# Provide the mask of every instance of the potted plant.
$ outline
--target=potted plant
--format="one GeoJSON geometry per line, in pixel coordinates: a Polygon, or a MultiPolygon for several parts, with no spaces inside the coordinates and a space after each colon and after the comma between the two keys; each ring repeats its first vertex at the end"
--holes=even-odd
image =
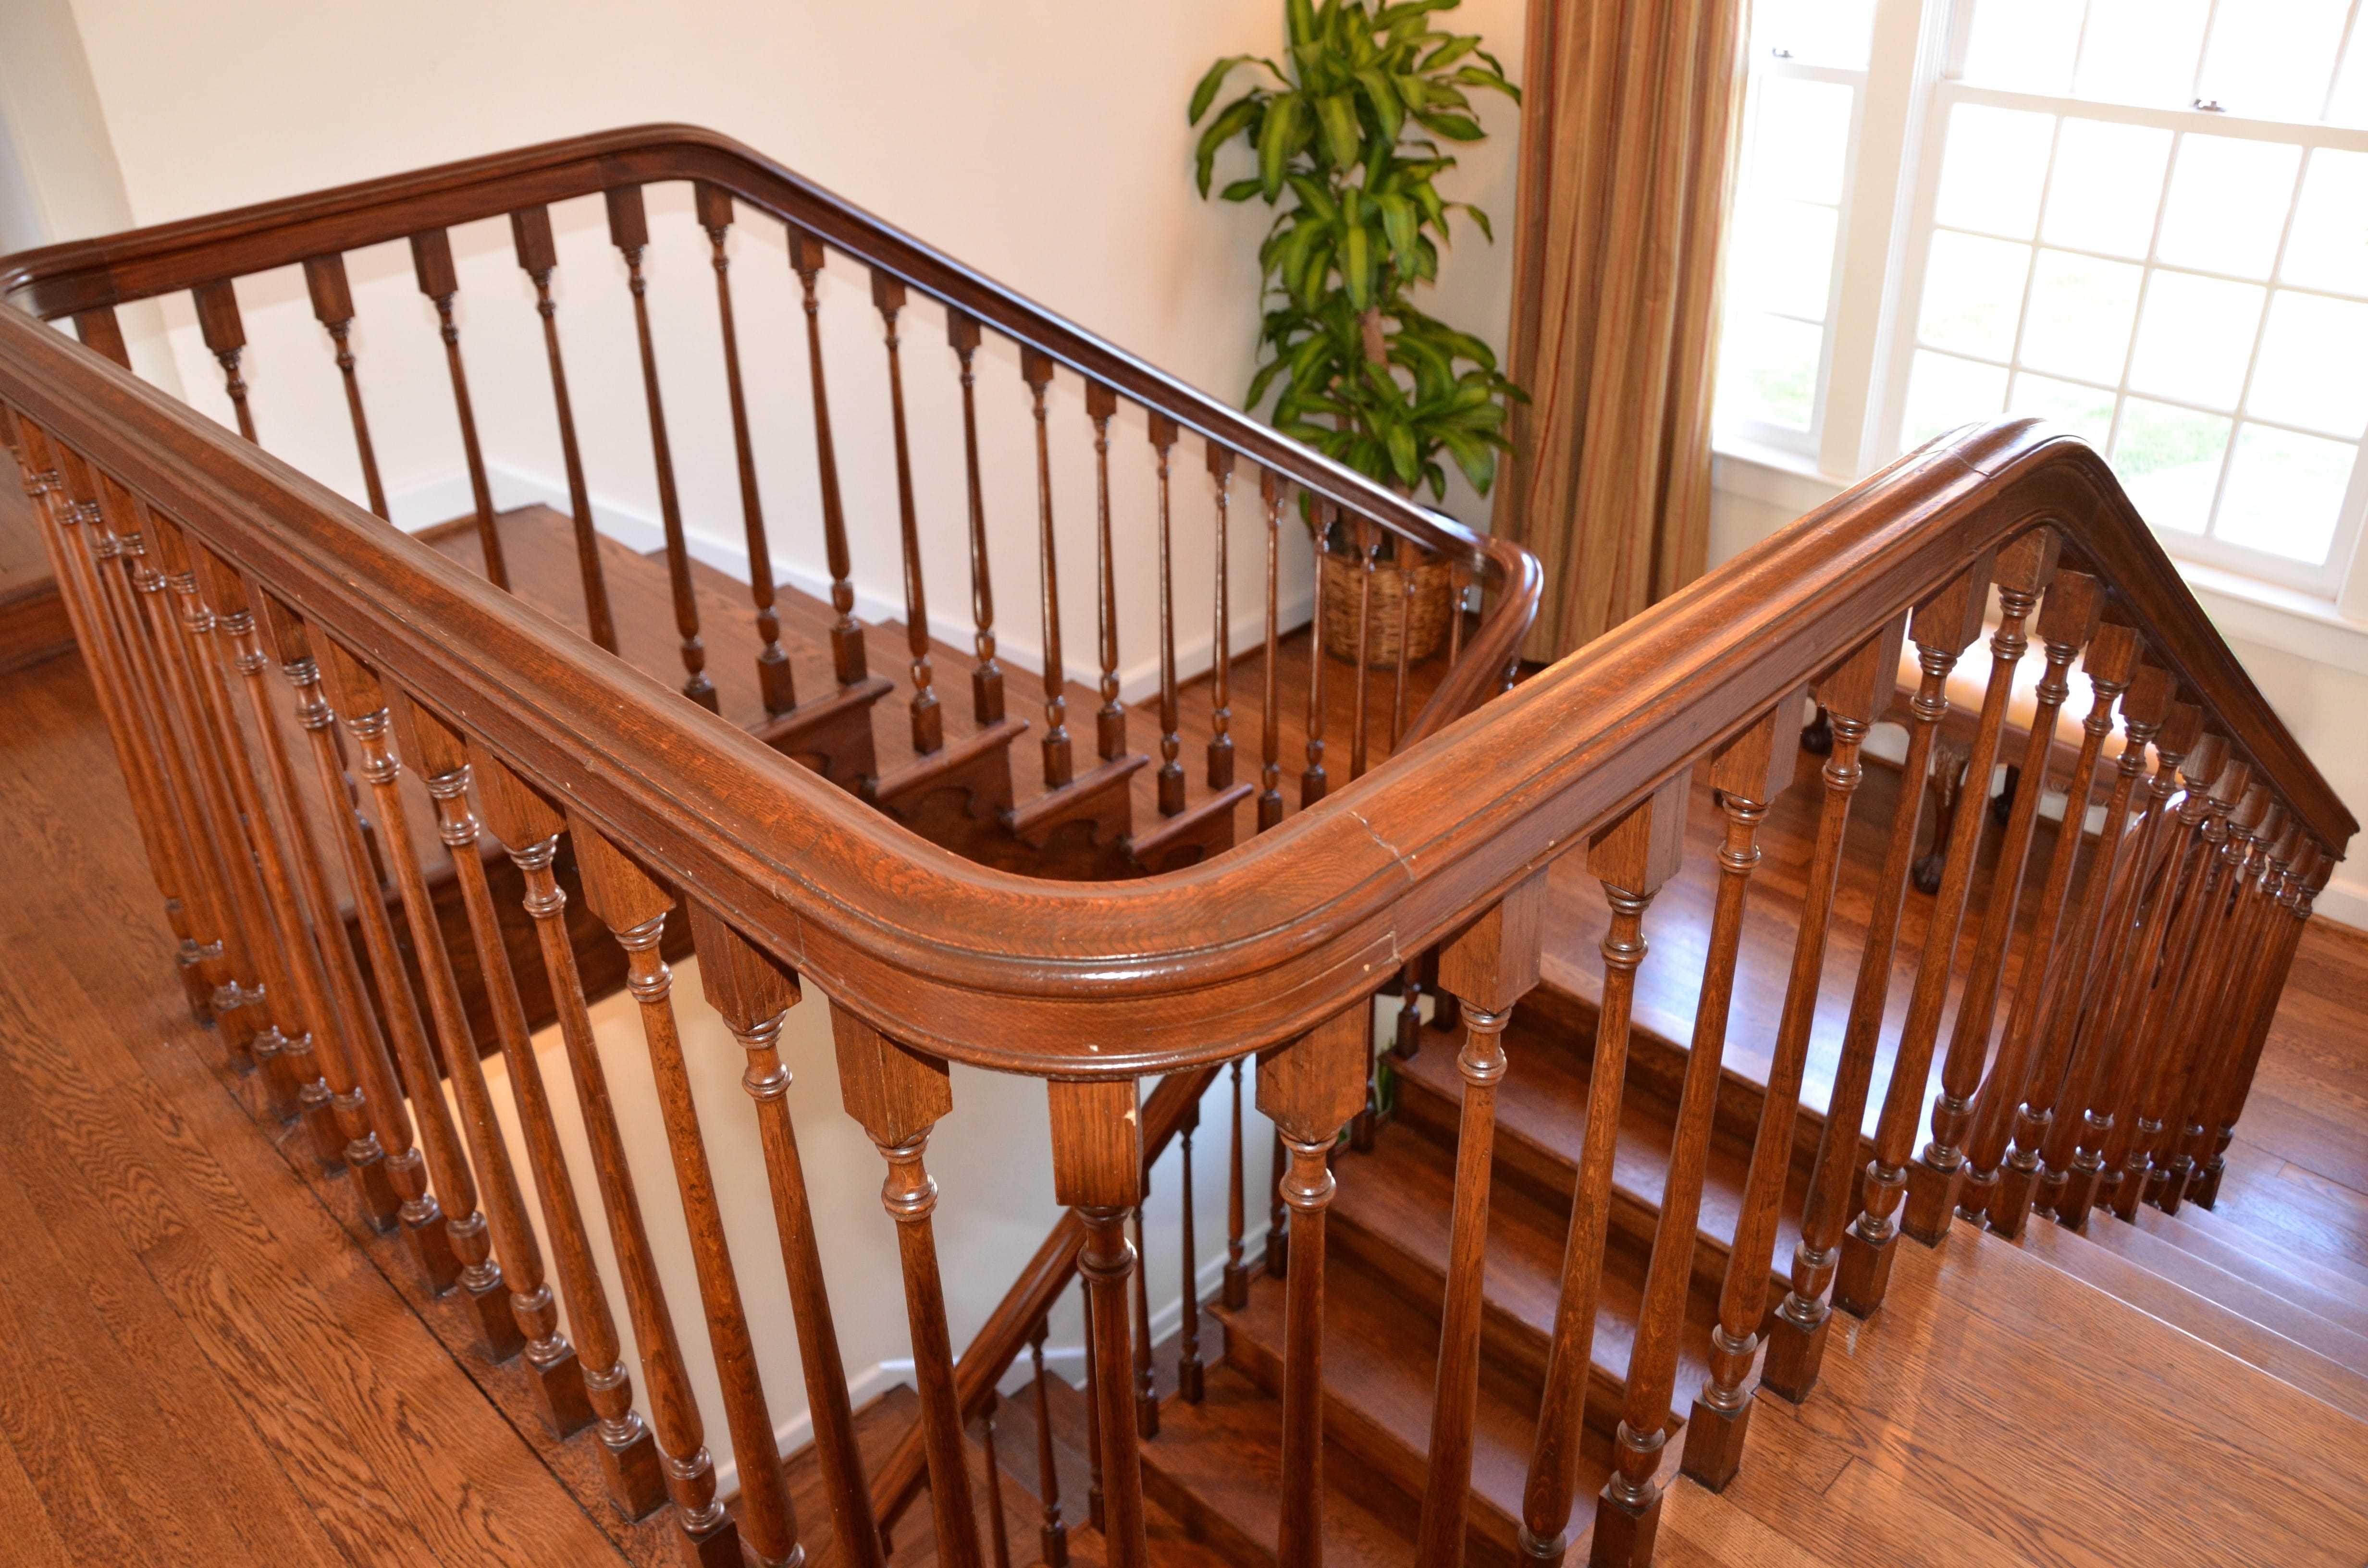
{"type": "MultiPolygon", "coordinates": [[[[1445,496],[1444,454],[1484,495],[1493,483],[1509,399],[1521,396],[1484,341],[1426,314],[1411,301],[1414,290],[1435,281],[1451,211],[1461,210],[1493,242],[1486,213],[1442,196],[1436,182],[1457,165],[1440,145],[1483,141],[1470,93],[1520,94],[1477,36],[1440,30],[1432,22],[1461,0],[1407,0],[1376,6],[1360,0],[1286,0],[1286,59],[1243,54],[1218,60],[1198,83],[1188,109],[1191,125],[1211,117],[1196,146],[1196,183],[1206,199],[1219,151],[1238,138],[1256,156],[1256,172],[1222,187],[1223,200],[1261,199],[1278,210],[1261,247],[1260,360],[1245,401],[1253,410],[1273,392],[1272,425],[1401,494],[1445,496]],[[1218,109],[1215,101],[1235,72],[1247,65],[1263,73],[1259,81],[1218,109]]],[[[1406,595],[1394,554],[1377,562],[1368,662],[1394,665],[1403,635],[1411,663],[1435,651],[1450,615],[1447,563],[1431,560],[1406,595]]],[[[1354,643],[1330,629],[1354,626],[1363,541],[1337,521],[1322,542],[1326,645],[1346,659],[1354,643]]]]}

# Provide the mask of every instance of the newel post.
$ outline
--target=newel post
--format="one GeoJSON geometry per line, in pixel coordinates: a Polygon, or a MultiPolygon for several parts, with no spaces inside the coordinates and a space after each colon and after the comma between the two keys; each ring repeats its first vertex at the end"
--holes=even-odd
{"type": "Polygon", "coordinates": [[[1279,1568],[1318,1568],[1322,1561],[1324,1482],[1322,1351],[1325,1285],[1326,1215],[1336,1186],[1327,1159],[1340,1131],[1365,1106],[1372,1035],[1372,1004],[1362,997],[1300,1039],[1269,1050],[1258,1059],[1256,1105],[1274,1123],[1288,1156],[1278,1191],[1291,1211],[1291,1257],[1286,1276],[1285,1352],[1281,1448],[1282,1496],[1277,1551],[1279,1568]]]}

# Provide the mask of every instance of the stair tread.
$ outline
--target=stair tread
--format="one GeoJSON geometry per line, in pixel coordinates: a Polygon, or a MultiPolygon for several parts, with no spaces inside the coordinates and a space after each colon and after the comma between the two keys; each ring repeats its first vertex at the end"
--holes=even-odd
{"type": "MultiPolygon", "coordinates": [[[[1336,1227],[1359,1233],[1359,1250],[1398,1266],[1386,1271],[1401,1281],[1418,1277],[1433,1311],[1448,1270],[1455,1173],[1453,1153],[1407,1128],[1383,1128],[1372,1152],[1341,1159],[1331,1217],[1336,1227]]],[[[1489,1313],[1483,1342],[1517,1335],[1541,1368],[1559,1300],[1567,1221],[1502,1180],[1492,1183],[1483,1292],[1489,1313]]],[[[1606,1249],[1591,1354],[1598,1387],[1608,1392],[1624,1383],[1639,1320],[1646,1253],[1615,1242],[1606,1249]]],[[[1716,1304],[1697,1290],[1687,1297],[1689,1330],[1682,1335],[1673,1404],[1682,1413],[1707,1371],[1706,1352],[1716,1304]]]]}
{"type": "Polygon", "coordinates": [[[2250,1233],[2194,1205],[2185,1205],[2176,1216],[2152,1208],[2142,1209],[2139,1223],[2235,1273],[2250,1279],[2357,1333],[2368,1335],[2368,1284],[2250,1233]]]}
{"type": "MultiPolygon", "coordinates": [[[[1364,1456],[1381,1469],[1397,1465],[1400,1489],[1418,1500],[1420,1483],[1405,1481],[1424,1474],[1436,1377],[1437,1325],[1397,1297],[1381,1278],[1336,1248],[1326,1257],[1324,1381],[1327,1397],[1327,1434],[1345,1448],[1369,1444],[1364,1456]]],[[[1472,1468],[1472,1528],[1508,1552],[1514,1549],[1533,1435],[1535,1388],[1516,1392],[1485,1372],[1479,1381],[1472,1468]]],[[[1242,1309],[1218,1309],[1231,1334],[1277,1366],[1283,1357],[1286,1293],[1282,1282],[1260,1279],[1242,1309]]],[[[1582,1500],[1599,1490],[1609,1471],[1592,1448],[1580,1460],[1582,1500]]]]}
{"type": "Polygon", "coordinates": [[[2083,1232],[2089,1240],[2358,1372],[2368,1375],[2368,1340],[2180,1246],[2176,1243],[2102,1212],[2092,1216],[2083,1232]]]}
{"type": "MultiPolygon", "coordinates": [[[[1508,1138],[1526,1144],[1574,1176],[1582,1149],[1591,1085],[1579,1056],[1570,1051],[1548,1048],[1525,1051],[1512,1061],[1497,1091],[1497,1125],[1500,1150],[1508,1138]]],[[[1615,1199],[1656,1216],[1661,1203],[1673,1137],[1673,1109],[1652,1096],[1624,1092],[1612,1174],[1615,1199]]],[[[1740,1212],[1749,1153],[1714,1136],[1705,1165],[1698,1225],[1698,1254],[1706,1249],[1721,1260],[1728,1255],[1740,1212]]],[[[1433,1049],[1395,1067],[1396,1072],[1452,1108],[1460,1104],[1462,1081],[1450,1051],[1433,1049]]],[[[1770,1257],[1771,1273],[1784,1273],[1797,1243],[1806,1180],[1796,1171],[1789,1180],[1770,1257]]]]}
{"type": "MultiPolygon", "coordinates": [[[[1192,1529],[1196,1511],[1234,1539],[1207,1543],[1224,1562],[1272,1563],[1281,1524],[1281,1403],[1235,1369],[1221,1366],[1207,1373],[1204,1399],[1197,1404],[1173,1398],[1162,1405],[1159,1435],[1142,1448],[1147,1489],[1192,1529]]],[[[1323,1536],[1324,1560],[1333,1568],[1400,1568],[1412,1562],[1411,1542],[1338,1483],[1337,1465],[1326,1465],[1323,1536]]]]}
{"type": "Polygon", "coordinates": [[[2272,1376],[2368,1422],[2368,1377],[2123,1256],[2086,1235],[2043,1221],[2029,1226],[2020,1244],[2061,1269],[2272,1376]]]}

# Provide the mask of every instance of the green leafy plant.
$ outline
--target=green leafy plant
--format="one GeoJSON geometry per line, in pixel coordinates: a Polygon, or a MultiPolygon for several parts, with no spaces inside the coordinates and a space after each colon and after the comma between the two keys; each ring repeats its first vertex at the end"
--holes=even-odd
{"type": "Polygon", "coordinates": [[[1424,313],[1409,299],[1416,286],[1435,282],[1451,212],[1461,211],[1494,243],[1486,212],[1441,196],[1436,182],[1457,165],[1440,145],[1483,141],[1470,93],[1498,92],[1518,103],[1519,92],[1476,35],[1443,32],[1432,21],[1461,0],[1407,0],[1372,7],[1362,0],[1285,0],[1288,47],[1284,62],[1247,53],[1216,61],[1190,100],[1189,123],[1200,125],[1237,68],[1256,67],[1266,78],[1215,111],[1196,145],[1196,185],[1206,199],[1220,150],[1238,138],[1255,153],[1257,173],[1223,187],[1221,199],[1281,207],[1261,246],[1261,359],[1245,401],[1254,409],[1273,391],[1273,425],[1362,473],[1411,494],[1419,483],[1444,497],[1443,450],[1485,494],[1504,449],[1508,400],[1522,396],[1483,341],[1424,313]]]}

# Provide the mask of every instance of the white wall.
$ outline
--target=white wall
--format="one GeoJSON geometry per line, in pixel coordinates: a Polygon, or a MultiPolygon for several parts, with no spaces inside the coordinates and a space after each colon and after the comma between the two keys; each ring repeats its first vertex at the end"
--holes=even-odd
{"type": "MultiPolygon", "coordinates": [[[[251,0],[189,9],[142,0],[72,0],[72,14],[131,222],[144,224],[608,126],[681,119],[726,131],[1221,398],[1237,398],[1252,367],[1260,208],[1202,203],[1191,190],[1185,98],[1210,59],[1279,43],[1281,6],[1266,0],[1168,7],[1094,6],[1073,0],[908,7],[506,4],[420,8],[326,8],[251,0]]],[[[557,208],[563,326],[589,475],[604,528],[645,547],[656,542],[657,503],[623,271],[596,199],[557,208]]],[[[652,295],[669,419],[694,551],[724,570],[746,570],[706,247],[682,187],[652,187],[652,295]]],[[[398,524],[416,527],[467,510],[460,449],[431,312],[399,244],[348,256],[359,313],[356,337],[380,460],[398,524]]],[[[735,230],[734,282],[776,575],[811,591],[824,582],[801,318],[779,228],[754,219],[735,230]]],[[[499,501],[564,500],[559,448],[529,290],[499,220],[456,229],[465,353],[499,501]]],[[[902,613],[880,327],[860,269],[837,263],[824,283],[825,341],[862,614],[902,613]]],[[[360,500],[362,485],[327,349],[294,268],[237,285],[251,345],[244,368],[265,446],[360,500]]],[[[939,634],[967,646],[969,628],[958,394],[938,312],[916,305],[903,327],[929,605],[939,634]]],[[[1003,654],[1024,668],[1040,666],[1030,422],[1014,352],[991,341],[979,375],[987,501],[1003,654]]],[[[1122,670],[1133,693],[1148,689],[1156,668],[1151,463],[1140,415],[1125,411],[1111,436],[1122,670]]],[[[1093,453],[1077,383],[1063,379],[1052,410],[1066,652],[1073,675],[1092,670],[1093,453]]],[[[1206,662],[1209,503],[1195,446],[1178,462],[1176,539],[1184,665],[1206,662]]],[[[1487,246],[1464,224],[1432,308],[1502,346],[1511,245],[1487,246]]],[[[1473,152],[1457,190],[1509,225],[1517,112],[1484,107],[1495,140],[1473,152]]],[[[185,300],[165,302],[173,361],[194,403],[227,421],[230,408],[185,300]]],[[[1261,543],[1246,510],[1234,531],[1238,634],[1254,635],[1261,543]]],[[[1520,0],[1474,0],[1460,16],[1519,68],[1520,0]]],[[[1304,605],[1309,573],[1298,549],[1286,550],[1285,606],[1304,605]]],[[[1485,527],[1487,509],[1457,478],[1450,510],[1485,527]]]]}

